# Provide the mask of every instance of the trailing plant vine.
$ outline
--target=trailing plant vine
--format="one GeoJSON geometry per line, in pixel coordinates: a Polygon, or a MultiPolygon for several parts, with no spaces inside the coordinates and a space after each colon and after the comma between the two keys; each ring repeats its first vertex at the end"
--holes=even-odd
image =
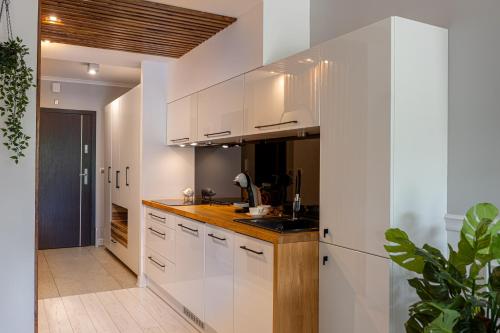
{"type": "Polygon", "coordinates": [[[17,164],[21,158],[25,156],[24,151],[28,148],[30,137],[24,133],[22,123],[29,102],[28,93],[29,89],[34,86],[34,80],[33,69],[26,64],[25,58],[29,53],[28,47],[24,45],[21,39],[17,37],[13,37],[9,11],[9,6],[10,0],[2,0],[0,11],[0,23],[4,16],[7,23],[7,30],[8,40],[0,43],[0,119],[4,121],[0,126],[0,132],[4,141],[3,145],[13,154],[9,157],[17,164]]]}

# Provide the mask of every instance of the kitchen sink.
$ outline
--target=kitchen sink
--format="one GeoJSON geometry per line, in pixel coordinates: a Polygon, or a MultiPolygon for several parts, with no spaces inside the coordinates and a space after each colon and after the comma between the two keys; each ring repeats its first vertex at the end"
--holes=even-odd
{"type": "Polygon", "coordinates": [[[308,231],[315,231],[319,230],[319,220],[308,218],[299,218],[293,221],[291,218],[269,217],[267,218],[237,219],[233,220],[236,222],[254,226],[280,233],[290,233],[308,231]]]}

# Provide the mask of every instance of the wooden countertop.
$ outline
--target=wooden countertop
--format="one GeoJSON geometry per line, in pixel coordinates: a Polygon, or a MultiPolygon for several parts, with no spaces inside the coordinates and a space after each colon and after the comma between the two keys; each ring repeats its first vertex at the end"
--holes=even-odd
{"type": "Polygon", "coordinates": [[[277,244],[291,243],[313,241],[319,241],[319,231],[311,231],[291,233],[284,234],[232,221],[235,219],[242,218],[248,218],[246,214],[235,213],[235,208],[231,206],[213,205],[170,206],[161,204],[147,200],[143,200],[143,205],[198,221],[226,229],[255,238],[277,244]]]}

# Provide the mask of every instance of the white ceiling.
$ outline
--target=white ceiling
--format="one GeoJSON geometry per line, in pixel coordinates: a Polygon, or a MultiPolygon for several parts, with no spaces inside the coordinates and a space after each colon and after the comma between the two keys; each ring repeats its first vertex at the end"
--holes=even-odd
{"type": "Polygon", "coordinates": [[[140,68],[116,66],[101,64],[98,74],[94,76],[87,73],[87,63],[50,59],[42,59],[41,66],[41,71],[42,79],[54,81],[63,81],[100,84],[132,87],[140,83],[141,76],[141,72],[140,68]]]}
{"type": "Polygon", "coordinates": [[[263,1],[261,0],[148,0],[151,1],[156,2],[192,9],[218,14],[235,17],[239,17],[239,16],[247,11],[257,4],[263,1]]]}

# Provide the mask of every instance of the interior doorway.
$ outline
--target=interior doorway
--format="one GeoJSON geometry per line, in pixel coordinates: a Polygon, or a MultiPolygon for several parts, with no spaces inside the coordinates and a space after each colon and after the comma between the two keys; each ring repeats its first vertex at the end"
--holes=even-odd
{"type": "Polygon", "coordinates": [[[96,112],[56,109],[42,109],[40,113],[39,145],[39,218],[38,249],[48,249],[89,246],[95,244],[95,205],[96,131],[96,112]]]}

